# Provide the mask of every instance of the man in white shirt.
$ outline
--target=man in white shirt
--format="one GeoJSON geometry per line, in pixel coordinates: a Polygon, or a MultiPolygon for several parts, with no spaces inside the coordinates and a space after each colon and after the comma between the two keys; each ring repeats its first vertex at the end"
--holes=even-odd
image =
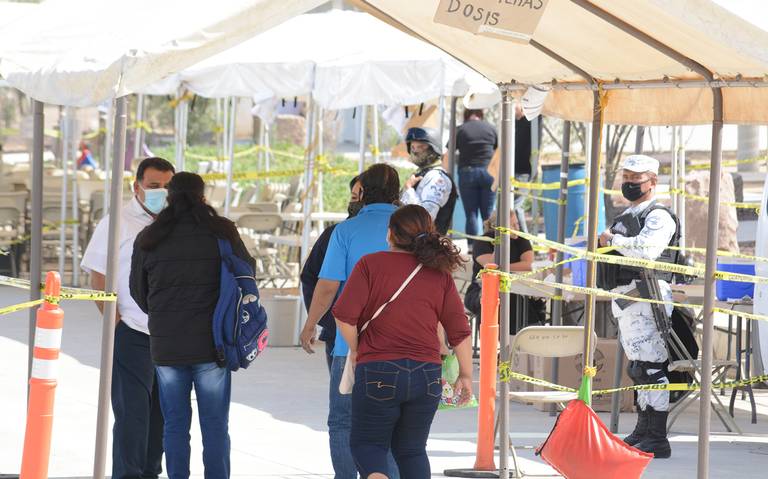
{"type": "MultiPolygon", "coordinates": [[[[151,157],[143,160],[138,167],[133,185],[134,196],[122,207],[119,237],[119,275],[117,283],[117,322],[115,337],[111,397],[115,422],[113,432],[113,460],[112,479],[157,478],[161,472],[163,425],[154,367],[151,358],[147,315],[141,310],[132,298],[129,291],[130,268],[134,241],[139,232],[151,223],[164,206],[167,193],[166,186],[174,174],[173,165],[162,158],[151,157]]],[[[108,231],[108,214],[98,224],[84,254],[81,267],[90,273],[92,288],[104,290],[107,265],[108,231]]],[[[103,312],[103,303],[97,301],[96,306],[103,312]]]]}

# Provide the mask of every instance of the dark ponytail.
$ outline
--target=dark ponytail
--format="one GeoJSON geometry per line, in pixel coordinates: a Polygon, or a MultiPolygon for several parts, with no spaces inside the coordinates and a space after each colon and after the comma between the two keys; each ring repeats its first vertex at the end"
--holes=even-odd
{"type": "Polygon", "coordinates": [[[181,172],[174,175],[168,185],[168,205],[158,215],[155,221],[141,232],[137,240],[140,247],[144,250],[153,250],[170,235],[176,225],[183,216],[192,216],[196,223],[206,225],[216,237],[234,242],[239,237],[235,224],[228,219],[220,216],[204,199],[205,183],[199,175],[186,172],[181,172]]]}
{"type": "Polygon", "coordinates": [[[465,260],[461,258],[459,250],[448,238],[441,235],[436,231],[433,220],[425,208],[418,205],[408,205],[400,208],[391,216],[389,226],[391,233],[391,240],[394,246],[402,250],[413,253],[421,264],[427,267],[450,273],[456,270],[465,260]]]}

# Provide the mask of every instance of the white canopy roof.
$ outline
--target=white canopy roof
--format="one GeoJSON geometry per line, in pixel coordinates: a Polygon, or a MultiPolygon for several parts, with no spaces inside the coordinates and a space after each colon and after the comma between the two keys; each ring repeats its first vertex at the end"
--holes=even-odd
{"type": "Polygon", "coordinates": [[[295,15],[321,4],[324,0],[231,0],[216,2],[208,0],[64,0],[49,0],[37,8],[35,14],[23,17],[0,31],[0,73],[10,85],[43,102],[70,106],[91,106],[110,98],[129,94],[228,48],[295,15]]]}
{"type": "Polygon", "coordinates": [[[329,110],[372,104],[413,104],[441,96],[461,96],[469,92],[490,93],[498,91],[496,85],[435,47],[412,37],[365,13],[333,10],[325,13],[300,15],[255,37],[186,69],[178,75],[142,91],[146,93],[172,93],[180,82],[191,91],[204,97],[255,96],[260,98],[301,96],[311,93],[318,103],[329,110]]]}
{"type": "MultiPolygon", "coordinates": [[[[624,21],[705,67],[718,79],[755,79],[762,82],[768,72],[768,33],[741,19],[708,0],[589,0],[592,4],[624,21]]],[[[544,3],[543,17],[531,37],[534,41],[585,71],[599,82],[629,82],[704,79],[700,75],[578,5],[576,0],[550,0],[544,3]]],[[[434,21],[440,0],[351,0],[363,9],[436,45],[496,82],[515,82],[535,85],[554,82],[582,85],[586,82],[579,74],[530,43],[517,43],[496,37],[475,34],[434,21]]],[[[688,124],[709,122],[712,118],[712,98],[709,88],[609,90],[604,115],[607,123],[658,124],[688,124]]],[[[768,108],[755,108],[755,104],[768,105],[768,88],[724,88],[725,121],[736,123],[768,123],[768,108]]],[[[556,88],[548,97],[543,112],[571,120],[590,121],[592,114],[592,94],[588,91],[565,91],[556,88]]],[[[516,6],[501,3],[494,8],[508,12],[516,6]]]]}

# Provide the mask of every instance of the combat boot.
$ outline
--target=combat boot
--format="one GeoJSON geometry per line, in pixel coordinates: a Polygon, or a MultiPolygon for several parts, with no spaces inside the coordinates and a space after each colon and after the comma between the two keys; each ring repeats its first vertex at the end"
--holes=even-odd
{"type": "Polygon", "coordinates": [[[630,446],[634,446],[647,438],[647,435],[649,423],[649,415],[647,411],[644,411],[637,405],[637,422],[633,432],[622,440],[630,446]]]}
{"type": "Polygon", "coordinates": [[[654,458],[669,458],[671,455],[671,447],[667,437],[666,427],[668,411],[657,411],[648,405],[645,412],[648,416],[648,429],[646,438],[634,446],[642,451],[654,454],[654,458]]]}

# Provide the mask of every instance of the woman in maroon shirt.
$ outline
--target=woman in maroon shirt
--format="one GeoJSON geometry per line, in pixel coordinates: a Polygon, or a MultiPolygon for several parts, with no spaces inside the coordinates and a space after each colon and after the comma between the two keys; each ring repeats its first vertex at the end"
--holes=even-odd
{"type": "Polygon", "coordinates": [[[426,452],[426,441],[442,393],[440,345],[438,325],[444,328],[448,342],[454,349],[460,364],[460,375],[455,387],[464,402],[470,398],[472,386],[472,370],[470,328],[451,273],[461,262],[458,250],[448,239],[439,235],[427,211],[419,205],[408,205],[397,210],[390,219],[388,237],[391,250],[364,256],[356,265],[333,311],[340,332],[349,345],[351,356],[356,358],[355,383],[352,394],[352,427],[350,441],[351,450],[362,478],[386,478],[388,452],[391,448],[402,478],[417,479],[430,478],[430,467],[426,452]],[[362,327],[383,304],[387,303],[419,264],[423,266],[395,299],[360,333],[362,327]]]}

